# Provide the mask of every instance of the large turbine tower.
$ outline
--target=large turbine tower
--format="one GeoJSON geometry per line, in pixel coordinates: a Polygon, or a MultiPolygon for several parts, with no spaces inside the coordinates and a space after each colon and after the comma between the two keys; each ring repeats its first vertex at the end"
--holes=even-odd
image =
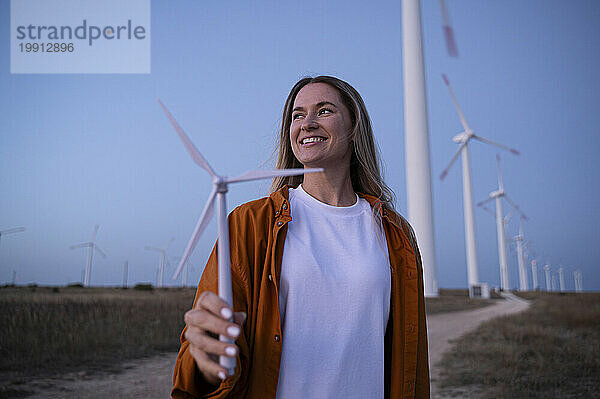
{"type": "Polygon", "coordinates": [[[106,255],[101,249],[95,242],[95,241],[99,227],[99,225],[95,225],[95,227],[90,241],[88,242],[70,246],[70,249],[74,249],[88,247],[88,256],[87,263],[85,271],[85,275],[83,283],[85,287],[88,287],[90,283],[91,275],[92,262],[94,250],[97,250],[103,258],[106,258],[106,255]]]}
{"type": "Polygon", "coordinates": [[[475,227],[472,194],[472,188],[469,155],[469,140],[474,139],[486,143],[511,152],[516,155],[520,155],[518,151],[474,134],[474,132],[469,126],[464,115],[448,79],[446,75],[442,75],[444,81],[447,86],[464,130],[453,138],[453,141],[461,145],[460,146],[440,176],[442,180],[447,176],[449,170],[461,154],[462,156],[463,205],[464,209],[465,239],[469,290],[470,296],[473,296],[473,287],[479,284],[476,248],[475,227]]]}

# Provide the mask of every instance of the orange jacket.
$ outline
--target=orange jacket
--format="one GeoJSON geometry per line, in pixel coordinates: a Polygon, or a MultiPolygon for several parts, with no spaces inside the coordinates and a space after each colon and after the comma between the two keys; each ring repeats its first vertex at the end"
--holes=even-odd
{"type": "MultiPolygon", "coordinates": [[[[274,399],[276,395],[282,346],[278,296],[279,279],[284,245],[288,224],[291,220],[287,186],[268,196],[237,207],[229,216],[230,244],[234,310],[248,313],[241,335],[236,342],[240,350],[235,375],[229,377],[217,387],[210,385],[202,378],[188,349],[189,345],[182,332],[181,345],[174,370],[172,398],[223,398],[274,399]]],[[[379,207],[386,236],[391,267],[391,293],[390,314],[385,336],[385,398],[429,398],[429,381],[428,352],[421,259],[411,227],[403,218],[379,207]]],[[[200,293],[207,290],[217,293],[217,254],[215,245],[199,283],[194,306],[200,293]]],[[[365,198],[375,208],[379,202],[375,197],[358,193],[360,197],[365,198]]]]}

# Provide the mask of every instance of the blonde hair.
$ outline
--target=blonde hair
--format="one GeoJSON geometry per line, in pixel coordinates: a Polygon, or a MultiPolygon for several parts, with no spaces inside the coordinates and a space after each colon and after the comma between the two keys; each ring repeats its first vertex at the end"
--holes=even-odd
{"type": "MultiPolygon", "coordinates": [[[[350,164],[350,172],[353,190],[365,194],[371,195],[379,199],[384,208],[395,213],[394,202],[395,197],[394,193],[385,183],[381,174],[381,165],[379,151],[375,142],[371,122],[362,98],[358,92],[349,84],[337,78],[329,76],[305,77],[297,82],[292,88],[285,103],[279,136],[276,146],[277,157],[276,168],[280,169],[289,168],[303,168],[302,164],[297,160],[292,150],[289,132],[292,119],[292,112],[295,99],[299,91],[305,86],[312,83],[326,83],[338,90],[340,97],[349,111],[353,128],[350,137],[352,149],[352,154],[350,164]]],[[[278,177],[273,179],[270,191],[275,192],[287,184],[297,187],[303,180],[303,175],[296,176],[278,177]]]]}

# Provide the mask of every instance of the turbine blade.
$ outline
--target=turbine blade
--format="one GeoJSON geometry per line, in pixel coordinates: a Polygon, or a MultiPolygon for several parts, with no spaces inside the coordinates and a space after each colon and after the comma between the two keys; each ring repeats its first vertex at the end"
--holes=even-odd
{"type": "Polygon", "coordinates": [[[23,227],[18,227],[16,228],[12,228],[2,231],[0,231],[0,235],[14,233],[25,231],[25,228],[23,227]]]}
{"type": "Polygon", "coordinates": [[[516,155],[520,155],[520,152],[517,150],[506,146],[501,144],[479,136],[474,135],[473,138],[474,138],[480,141],[497,147],[511,152],[512,153],[516,155]]]}
{"type": "Polygon", "coordinates": [[[493,216],[495,216],[495,213],[486,206],[485,205],[481,205],[482,209],[487,212],[491,214],[493,216]]]}
{"type": "Polygon", "coordinates": [[[94,249],[95,249],[101,254],[103,258],[106,258],[106,254],[101,249],[98,245],[94,244],[93,245],[94,249]]]}
{"type": "Polygon", "coordinates": [[[498,181],[499,191],[504,192],[503,185],[502,175],[501,170],[500,160],[500,156],[498,153],[496,156],[497,161],[498,173],[498,181]]]}
{"type": "Polygon", "coordinates": [[[447,175],[449,170],[455,161],[456,161],[460,154],[464,146],[466,146],[468,142],[468,140],[466,141],[460,145],[457,151],[452,158],[449,163],[440,176],[440,179],[443,180],[446,176],[447,175]]]}
{"type": "Polygon", "coordinates": [[[492,197],[491,197],[487,199],[478,203],[477,202],[477,206],[482,206],[483,208],[483,205],[495,199],[492,197]]]}
{"type": "Polygon", "coordinates": [[[446,75],[444,73],[442,76],[444,81],[448,88],[452,99],[456,109],[457,109],[461,123],[466,133],[470,133],[471,131],[467,123],[454,92],[446,75]]]}
{"type": "Polygon", "coordinates": [[[184,265],[188,259],[196,245],[202,233],[212,218],[214,213],[214,202],[217,193],[216,186],[210,194],[208,200],[198,221],[194,231],[191,238],[179,263],[178,267],[173,276],[173,280],[177,279],[182,270],[184,265]]]}
{"type": "Polygon", "coordinates": [[[529,219],[528,218],[522,211],[518,205],[505,194],[504,197],[507,202],[520,214],[522,219],[525,220],[529,219]]]}
{"type": "Polygon", "coordinates": [[[92,237],[90,241],[92,243],[94,243],[96,238],[99,227],[98,223],[97,225],[95,225],[94,231],[92,235],[92,237]]]}
{"type": "Polygon", "coordinates": [[[288,176],[299,175],[307,173],[321,172],[324,170],[321,168],[311,168],[307,169],[299,168],[294,169],[285,169],[263,170],[255,170],[246,172],[238,176],[231,178],[227,178],[227,183],[231,183],[271,178],[279,176],[288,176]]]}
{"type": "Polygon", "coordinates": [[[444,0],[440,0],[440,5],[442,13],[444,34],[446,42],[448,53],[451,57],[458,58],[458,53],[456,44],[454,38],[453,30],[450,21],[446,6],[444,0]]]}
{"type": "Polygon", "coordinates": [[[90,243],[80,243],[82,244],[78,244],[70,246],[70,249],[75,249],[79,248],[88,247],[92,244],[90,243]]]}
{"type": "Polygon", "coordinates": [[[161,252],[162,250],[162,249],[155,247],[149,246],[145,246],[146,251],[147,250],[151,250],[161,252]]]}
{"type": "Polygon", "coordinates": [[[197,164],[203,168],[213,177],[217,177],[216,173],[213,170],[209,164],[206,160],[194,145],[190,139],[177,122],[168,110],[161,101],[162,100],[158,99],[160,105],[167,116],[170,122],[178,134],[180,138],[184,144],[188,152],[196,164],[197,164]]]}

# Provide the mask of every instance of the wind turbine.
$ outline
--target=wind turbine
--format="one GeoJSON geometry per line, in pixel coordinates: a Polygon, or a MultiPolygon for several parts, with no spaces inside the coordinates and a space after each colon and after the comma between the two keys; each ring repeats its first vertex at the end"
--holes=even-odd
{"type": "MultiPolygon", "coordinates": [[[[201,235],[213,216],[215,198],[218,203],[218,227],[219,231],[218,248],[218,294],[229,306],[233,306],[231,276],[229,233],[229,228],[227,220],[226,194],[228,190],[228,185],[234,183],[273,178],[279,176],[290,176],[323,171],[323,168],[307,168],[267,170],[253,170],[232,178],[225,176],[218,175],[194,145],[162,102],[158,100],[160,105],[195,163],[204,169],[211,175],[213,182],[213,188],[179,264],[178,268],[174,274],[173,279],[177,278],[196,245],[201,235]]],[[[233,375],[235,371],[235,359],[225,356],[220,356],[220,365],[228,370],[229,375],[233,375]]],[[[219,341],[233,344],[234,340],[220,334],[219,341]]]]}
{"type": "Polygon", "coordinates": [[[443,30],[447,49],[449,56],[457,58],[458,56],[458,52],[456,44],[454,37],[453,30],[450,21],[448,12],[444,0],[440,0],[440,5],[442,14],[443,24],[443,30]]]}
{"type": "MultiPolygon", "coordinates": [[[[182,271],[182,283],[181,281],[182,287],[187,287],[188,277],[190,265],[189,261],[189,257],[188,260],[185,264],[182,271]]],[[[177,264],[178,264],[181,259],[181,257],[172,257],[169,262],[173,262],[177,264]]]]}
{"type": "Polygon", "coordinates": [[[560,292],[564,292],[565,290],[565,289],[564,270],[562,266],[558,269],[559,279],[560,292]]]}
{"type": "Polygon", "coordinates": [[[148,246],[145,247],[146,250],[156,251],[160,253],[158,272],[158,276],[157,287],[163,287],[164,279],[164,270],[165,266],[168,262],[166,252],[168,248],[174,240],[175,238],[172,237],[165,246],[164,248],[160,248],[156,247],[148,246]]]}
{"type": "Polygon", "coordinates": [[[464,131],[453,137],[453,141],[460,144],[458,149],[440,176],[442,180],[447,176],[449,170],[460,155],[462,154],[462,167],[464,219],[465,229],[465,238],[468,276],[469,292],[471,295],[474,286],[479,284],[476,248],[475,227],[472,194],[472,188],[468,145],[470,140],[474,139],[497,147],[511,152],[519,156],[519,151],[476,135],[469,126],[461,109],[452,87],[445,73],[442,77],[450,93],[452,100],[457,111],[464,131]]]}
{"type": "Polygon", "coordinates": [[[125,261],[124,265],[123,280],[123,288],[127,288],[128,274],[128,261],[125,261]]]}
{"type": "Polygon", "coordinates": [[[502,209],[502,198],[504,198],[511,206],[517,210],[520,208],[505,194],[502,178],[500,163],[500,155],[497,153],[498,175],[498,189],[490,193],[488,199],[480,202],[477,206],[481,206],[490,201],[495,200],[496,208],[496,213],[497,235],[499,259],[501,276],[501,288],[504,290],[510,290],[506,253],[506,249],[504,227],[502,209]]]}
{"type": "Polygon", "coordinates": [[[574,274],[575,288],[576,292],[582,292],[582,275],[580,270],[577,270],[572,273],[574,274]]]}
{"type": "Polygon", "coordinates": [[[544,267],[545,275],[546,287],[546,291],[549,292],[552,290],[551,285],[550,264],[549,266],[548,262],[544,267]]]}
{"type": "Polygon", "coordinates": [[[519,270],[519,280],[520,284],[519,289],[521,291],[527,291],[528,287],[527,271],[525,265],[525,260],[523,244],[524,239],[523,230],[523,220],[527,220],[527,217],[521,212],[519,234],[513,238],[517,245],[518,264],[519,270]]]}
{"type": "Polygon", "coordinates": [[[12,228],[1,231],[0,232],[0,241],[3,235],[4,235],[21,232],[25,231],[25,228],[23,227],[19,227],[15,228],[12,228]]]}
{"type": "Polygon", "coordinates": [[[533,290],[538,290],[539,286],[538,284],[537,265],[537,261],[534,259],[532,259],[531,262],[531,268],[533,283],[533,290]]]}
{"type": "Polygon", "coordinates": [[[106,255],[101,249],[95,242],[96,236],[100,225],[95,225],[94,231],[92,235],[91,240],[88,242],[70,246],[70,249],[74,249],[86,247],[88,248],[88,258],[86,267],[85,271],[84,286],[87,287],[89,286],[91,275],[92,262],[93,254],[94,250],[97,250],[103,258],[106,258],[106,255]]]}

